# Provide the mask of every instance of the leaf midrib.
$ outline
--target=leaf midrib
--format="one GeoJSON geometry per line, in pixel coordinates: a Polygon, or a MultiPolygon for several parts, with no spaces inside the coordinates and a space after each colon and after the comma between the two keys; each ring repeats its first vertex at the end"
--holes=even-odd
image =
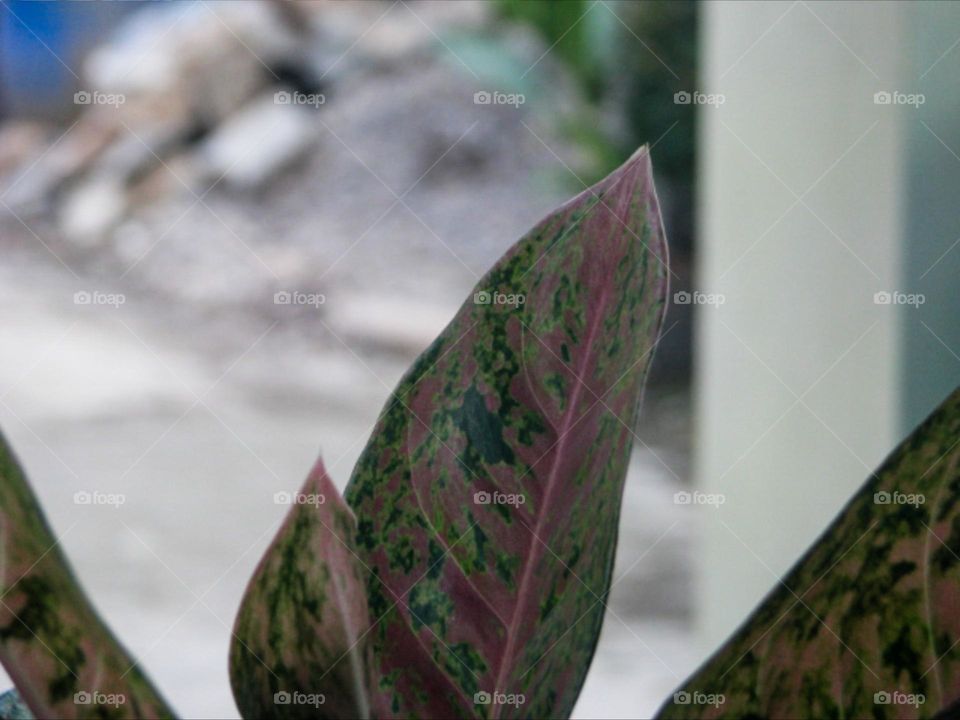
{"type": "MultiPolygon", "coordinates": [[[[525,608],[525,592],[531,580],[533,569],[543,553],[543,544],[537,542],[544,522],[547,517],[554,490],[557,485],[558,469],[572,427],[574,411],[577,407],[585,382],[580,376],[589,364],[589,351],[595,340],[598,330],[602,324],[603,311],[609,296],[609,285],[604,285],[598,301],[593,323],[584,344],[583,367],[577,369],[581,372],[573,372],[578,381],[572,391],[560,430],[560,437],[557,444],[555,460],[548,476],[542,506],[531,534],[529,547],[523,573],[517,594],[517,602],[514,606],[511,621],[507,631],[507,644],[501,659],[495,686],[495,692],[500,692],[510,668],[510,661],[516,650],[516,640],[518,636],[519,625],[523,617],[521,610],[525,608]]],[[[492,718],[499,718],[502,705],[496,705],[492,718]]]]}

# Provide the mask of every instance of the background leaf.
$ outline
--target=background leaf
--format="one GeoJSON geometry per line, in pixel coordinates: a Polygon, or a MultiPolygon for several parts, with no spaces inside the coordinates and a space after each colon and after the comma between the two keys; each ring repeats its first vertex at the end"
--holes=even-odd
{"type": "Polygon", "coordinates": [[[547,217],[525,236],[486,275],[443,333],[414,364],[393,394],[355,470],[345,496],[358,517],[358,549],[374,573],[369,582],[369,607],[377,623],[370,634],[379,669],[379,689],[372,701],[376,717],[568,716],[592,658],[604,612],[617,536],[620,503],[642,386],[661,325],[667,288],[666,250],[647,148],[642,148],[621,168],[547,217]],[[523,704],[483,703],[495,694],[525,696],[523,704]]]}
{"type": "Polygon", "coordinates": [[[942,707],[954,706],[938,717],[957,718],[960,699],[960,393],[958,389],[890,455],[822,536],[728,642],[682,687],[660,712],[659,718],[867,718],[923,718],[935,716],[942,707]],[[726,701],[718,705],[704,704],[710,695],[724,693],[726,701]]]}
{"type": "Polygon", "coordinates": [[[369,662],[364,633],[371,626],[366,599],[365,580],[367,573],[354,551],[355,520],[322,466],[318,461],[250,582],[235,624],[230,660],[231,684],[243,718],[369,718],[369,662]]]}
{"type": "Polygon", "coordinates": [[[40,718],[126,717],[149,718],[174,716],[152,685],[98,617],[75,580],[41,512],[26,479],[4,438],[0,435],[0,659],[32,713],[40,718]],[[79,694],[122,697],[122,703],[84,704],[79,694]]]}

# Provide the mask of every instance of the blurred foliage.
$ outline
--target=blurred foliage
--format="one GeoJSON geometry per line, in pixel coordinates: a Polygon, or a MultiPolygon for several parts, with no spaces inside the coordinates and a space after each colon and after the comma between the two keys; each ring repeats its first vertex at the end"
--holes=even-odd
{"type": "Polygon", "coordinates": [[[602,177],[641,144],[658,142],[654,152],[658,176],[689,191],[693,183],[694,141],[694,107],[674,104],[675,92],[696,90],[697,10],[693,0],[652,0],[648,2],[597,2],[593,0],[497,0],[502,18],[524,22],[535,28],[548,48],[568,66],[593,108],[583,117],[564,122],[563,127],[594,160],[596,177],[602,177]]]}
{"type": "Polygon", "coordinates": [[[522,21],[534,26],[554,52],[564,60],[577,76],[589,99],[596,101],[602,96],[605,86],[607,63],[603,53],[609,46],[597,40],[609,39],[610,21],[616,22],[616,18],[611,17],[604,23],[604,13],[593,12],[594,0],[498,0],[502,16],[508,19],[522,21]]]}
{"type": "Polygon", "coordinates": [[[697,17],[695,3],[686,1],[659,1],[626,4],[622,19],[643,42],[626,32],[620,43],[626,46],[620,54],[621,66],[626,82],[625,113],[631,148],[643,141],[655,142],[660,139],[656,149],[657,170],[679,183],[692,184],[695,134],[693,106],[674,104],[674,93],[681,90],[696,90],[697,34],[697,17]],[[675,122],[677,126],[666,132],[675,122]]]}

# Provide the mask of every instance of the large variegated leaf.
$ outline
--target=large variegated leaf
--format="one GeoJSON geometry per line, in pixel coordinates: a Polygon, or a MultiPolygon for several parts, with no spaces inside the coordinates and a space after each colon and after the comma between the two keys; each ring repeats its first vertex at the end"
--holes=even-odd
{"type": "Polygon", "coordinates": [[[299,494],[290,497],[293,507],[250,582],[235,625],[230,657],[231,681],[238,706],[245,718],[365,718],[369,716],[369,659],[364,635],[371,625],[366,598],[366,570],[354,551],[355,521],[319,460],[299,494]]]}
{"type": "Polygon", "coordinates": [[[960,718],[960,393],[959,389],[900,445],[855,496],[830,527],[736,633],[693,677],[686,681],[659,714],[659,718],[960,718]]]}
{"type": "Polygon", "coordinates": [[[448,327],[410,369],[393,394],[355,470],[346,494],[358,520],[357,548],[373,571],[369,580],[369,611],[378,620],[370,633],[379,678],[371,700],[375,717],[564,717],[570,713],[591,660],[603,617],[615,550],[622,491],[645,374],[661,327],[667,289],[666,250],[647,149],[643,147],[621,168],[544,219],[522,239],[483,278],[448,327]]]}
{"type": "Polygon", "coordinates": [[[142,719],[174,716],[152,685],[103,624],[77,584],[37,504],[22,471],[2,436],[0,436],[0,660],[33,714],[41,718],[134,717],[142,719]]]}

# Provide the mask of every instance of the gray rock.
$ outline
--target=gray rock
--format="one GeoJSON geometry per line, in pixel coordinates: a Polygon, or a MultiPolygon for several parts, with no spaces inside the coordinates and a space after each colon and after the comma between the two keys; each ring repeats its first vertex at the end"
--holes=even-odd
{"type": "Polygon", "coordinates": [[[105,235],[124,215],[126,208],[125,188],[122,182],[113,176],[101,175],[87,180],[69,192],[62,201],[59,212],[59,224],[61,231],[68,239],[83,246],[91,246],[99,243],[105,235]]]}
{"type": "MultiPolygon", "coordinates": [[[[316,140],[317,127],[310,117],[317,107],[295,103],[298,99],[308,100],[311,96],[277,89],[257,97],[221,124],[199,148],[197,157],[203,172],[211,182],[221,178],[225,184],[243,190],[260,190],[282,170],[304,154],[316,140]]],[[[317,104],[322,104],[323,96],[316,93],[317,104]]]]}

